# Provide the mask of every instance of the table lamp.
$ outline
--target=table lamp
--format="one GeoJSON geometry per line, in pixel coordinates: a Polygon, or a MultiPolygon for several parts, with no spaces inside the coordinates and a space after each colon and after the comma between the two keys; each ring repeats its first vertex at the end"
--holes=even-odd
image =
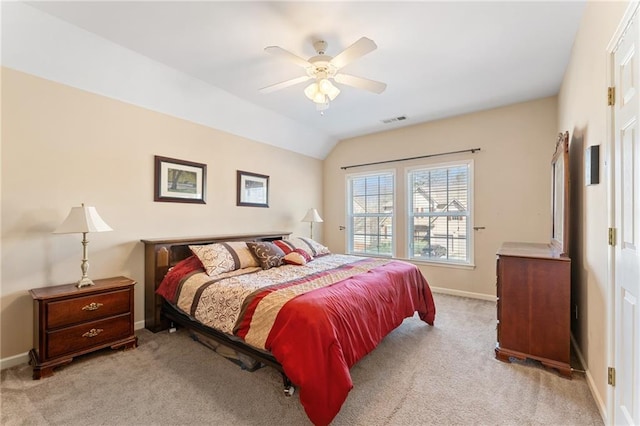
{"type": "Polygon", "coordinates": [[[70,213],[62,224],[53,232],[54,234],[77,233],[82,233],[83,257],[81,265],[82,277],[77,283],[78,288],[94,285],[93,281],[88,277],[87,272],[89,267],[88,258],[88,247],[87,233],[92,232],[101,232],[112,231],[111,227],[102,220],[95,207],[85,206],[84,203],[79,207],[72,207],[70,213]]]}
{"type": "Polygon", "coordinates": [[[304,217],[301,221],[304,222],[310,222],[310,238],[313,239],[313,223],[316,222],[323,222],[323,220],[320,216],[318,212],[315,208],[310,208],[304,217]]]}

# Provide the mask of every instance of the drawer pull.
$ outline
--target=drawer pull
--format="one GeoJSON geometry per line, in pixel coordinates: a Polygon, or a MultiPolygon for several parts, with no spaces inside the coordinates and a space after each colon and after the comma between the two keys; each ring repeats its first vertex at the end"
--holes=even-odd
{"type": "Polygon", "coordinates": [[[105,331],[102,329],[98,329],[92,328],[92,329],[82,335],[82,337],[92,338],[98,336],[101,332],[105,331]]]}
{"type": "Polygon", "coordinates": [[[87,311],[93,311],[99,309],[104,304],[100,303],[93,302],[89,304],[82,307],[82,310],[87,311]]]}

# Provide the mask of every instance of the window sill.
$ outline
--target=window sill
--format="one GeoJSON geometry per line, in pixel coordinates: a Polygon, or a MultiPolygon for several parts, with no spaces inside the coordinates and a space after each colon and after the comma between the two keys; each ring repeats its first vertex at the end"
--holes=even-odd
{"type": "Polygon", "coordinates": [[[405,261],[421,266],[429,266],[451,268],[455,269],[472,270],[476,268],[475,264],[466,264],[450,263],[427,261],[423,260],[407,259],[398,259],[405,261]]]}
{"type": "Polygon", "coordinates": [[[365,258],[369,257],[374,258],[381,258],[393,260],[399,260],[407,262],[412,263],[419,266],[429,266],[449,268],[458,269],[469,270],[473,270],[476,268],[475,264],[467,264],[449,263],[428,261],[403,258],[396,257],[383,255],[379,255],[358,253],[346,253],[349,255],[361,257],[365,258]]]}
{"type": "Polygon", "coordinates": [[[347,252],[346,255],[356,256],[364,258],[374,258],[393,259],[397,259],[392,256],[388,255],[371,254],[363,253],[359,253],[347,252]]]}

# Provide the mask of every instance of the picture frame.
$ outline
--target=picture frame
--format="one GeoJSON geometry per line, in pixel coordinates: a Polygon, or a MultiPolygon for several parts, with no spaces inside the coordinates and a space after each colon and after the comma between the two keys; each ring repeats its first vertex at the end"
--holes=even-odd
{"type": "Polygon", "coordinates": [[[154,156],[155,165],[154,190],[154,201],[161,202],[196,203],[202,204],[206,204],[206,164],[199,163],[160,156],[154,156]]]}
{"type": "Polygon", "coordinates": [[[269,176],[260,174],[237,170],[237,206],[261,207],[268,208],[269,190],[269,176]]]}

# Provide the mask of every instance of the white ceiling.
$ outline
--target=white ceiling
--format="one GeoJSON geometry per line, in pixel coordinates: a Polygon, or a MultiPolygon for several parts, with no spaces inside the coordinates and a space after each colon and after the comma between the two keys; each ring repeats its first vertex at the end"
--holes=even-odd
{"type": "Polygon", "coordinates": [[[292,119],[336,140],[558,94],[584,6],[584,1],[519,2],[390,2],[368,1],[346,2],[218,2],[109,2],[28,2],[36,8],[257,105],[292,119]],[[375,41],[379,48],[346,66],[343,72],[387,83],[387,90],[379,95],[345,86],[323,116],[303,94],[304,83],[269,94],[259,94],[259,88],[305,74],[304,70],[292,63],[264,52],[265,46],[276,45],[304,58],[315,55],[312,42],[321,38],[328,42],[327,54],[334,56],[364,35],[375,41]],[[382,120],[405,115],[406,120],[384,125],[382,120]]]}

